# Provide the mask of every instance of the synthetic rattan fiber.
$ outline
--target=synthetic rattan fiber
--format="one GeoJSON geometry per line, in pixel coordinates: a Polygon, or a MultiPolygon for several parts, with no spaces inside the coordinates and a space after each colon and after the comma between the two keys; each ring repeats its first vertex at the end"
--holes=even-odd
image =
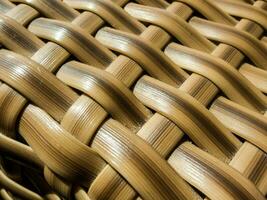
{"type": "Polygon", "coordinates": [[[0,0],[0,199],[53,200],[67,199],[80,200],[162,200],[195,200],[199,199],[224,200],[265,200],[267,193],[267,58],[267,0],[80,0],[0,0]]]}

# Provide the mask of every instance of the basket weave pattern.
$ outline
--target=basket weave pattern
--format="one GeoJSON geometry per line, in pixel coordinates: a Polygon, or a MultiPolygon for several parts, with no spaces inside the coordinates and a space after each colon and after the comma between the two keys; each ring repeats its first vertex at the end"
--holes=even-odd
{"type": "Polygon", "coordinates": [[[66,199],[86,200],[93,199],[120,199],[124,200],[139,199],[163,199],[264,200],[267,193],[267,119],[265,115],[267,108],[267,40],[265,36],[267,28],[267,1],[259,0],[180,0],[174,1],[156,0],[0,0],[0,186],[0,199],[47,199],[51,200],[66,199]]]}

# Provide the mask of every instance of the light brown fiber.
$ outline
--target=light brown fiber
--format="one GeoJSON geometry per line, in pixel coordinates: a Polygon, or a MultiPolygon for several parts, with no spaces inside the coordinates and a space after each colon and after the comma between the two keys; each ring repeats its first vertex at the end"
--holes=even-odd
{"type": "Polygon", "coordinates": [[[267,42],[267,0],[0,0],[0,200],[196,200],[204,199],[219,200],[264,200],[267,196],[267,42]]]}

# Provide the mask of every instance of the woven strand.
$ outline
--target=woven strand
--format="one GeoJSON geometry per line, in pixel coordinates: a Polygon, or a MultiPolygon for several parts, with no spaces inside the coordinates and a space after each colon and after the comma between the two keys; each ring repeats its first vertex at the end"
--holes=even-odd
{"type": "Polygon", "coordinates": [[[0,0],[0,177],[0,199],[74,199],[80,200],[99,199],[203,199],[247,199],[264,200],[267,193],[267,122],[265,118],[267,102],[265,94],[267,90],[267,46],[265,33],[267,25],[267,2],[260,0],[180,0],[174,1],[156,0],[0,0]]]}

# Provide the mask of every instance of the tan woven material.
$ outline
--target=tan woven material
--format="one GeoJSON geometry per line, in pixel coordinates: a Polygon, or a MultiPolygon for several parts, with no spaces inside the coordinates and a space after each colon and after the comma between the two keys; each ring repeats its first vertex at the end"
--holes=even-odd
{"type": "Polygon", "coordinates": [[[267,41],[267,1],[256,0],[115,0],[0,0],[0,200],[25,199],[35,200],[48,199],[102,200],[115,199],[119,200],[146,199],[192,200],[199,199],[224,200],[264,200],[267,193],[267,119],[265,115],[267,108],[267,41]]]}

